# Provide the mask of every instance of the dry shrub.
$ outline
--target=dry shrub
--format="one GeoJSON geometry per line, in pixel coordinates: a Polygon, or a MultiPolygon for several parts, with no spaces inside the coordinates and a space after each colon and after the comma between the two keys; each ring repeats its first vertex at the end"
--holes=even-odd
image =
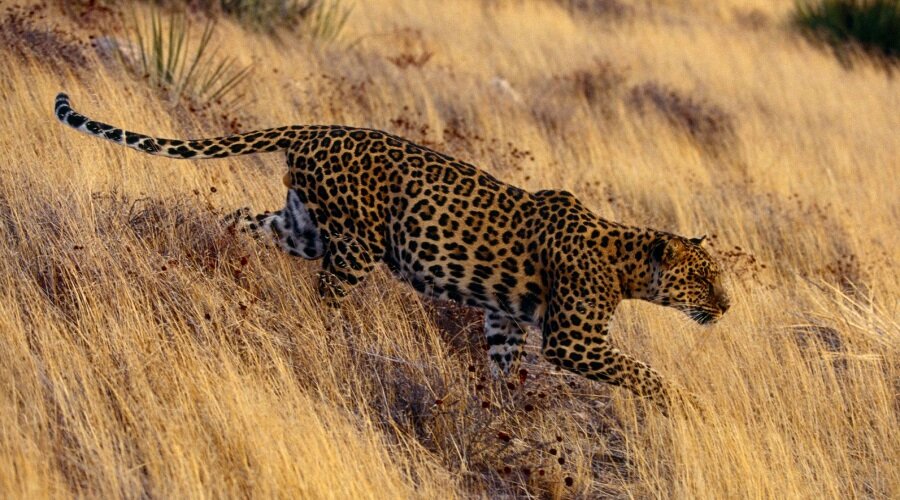
{"type": "Polygon", "coordinates": [[[535,163],[534,153],[530,150],[509,140],[505,141],[495,137],[484,137],[477,132],[477,128],[462,118],[447,121],[442,134],[443,141],[436,148],[455,152],[458,157],[484,163],[486,169],[499,174],[507,174],[511,172],[522,172],[525,163],[535,163]]]}
{"type": "Polygon", "coordinates": [[[412,53],[403,53],[393,57],[388,58],[393,64],[403,69],[410,67],[422,68],[433,56],[433,52],[423,51],[416,54],[412,53]]]}
{"type": "Polygon", "coordinates": [[[717,150],[728,146],[735,141],[736,124],[733,116],[717,105],[687,94],[660,83],[651,81],[631,88],[628,103],[640,113],[654,112],[659,114],[673,126],[682,130],[700,145],[717,150]]]}
{"type": "MultiPolygon", "coordinates": [[[[29,218],[25,224],[10,227],[11,241],[19,240],[18,265],[57,310],[74,322],[83,301],[85,289],[95,289],[97,284],[107,280],[113,267],[121,278],[134,283],[146,282],[148,270],[134,259],[148,260],[158,280],[157,285],[176,291],[179,285],[167,281],[166,272],[179,266],[191,269],[208,279],[226,277],[236,286],[243,287],[242,274],[247,252],[240,240],[229,233],[219,222],[219,215],[186,198],[167,199],[149,198],[134,199],[115,193],[97,193],[92,196],[95,218],[86,225],[97,229],[93,234],[83,233],[83,227],[73,227],[61,222],[71,218],[73,199],[44,204],[38,214],[29,218]],[[112,262],[96,258],[92,253],[98,249],[106,249],[129,256],[112,262]],[[17,233],[28,238],[16,238],[17,233]]],[[[174,303],[190,303],[190,299],[186,297],[174,303]]],[[[161,308],[166,302],[159,302],[161,308]]]]}
{"type": "Polygon", "coordinates": [[[443,153],[452,155],[463,161],[473,162],[493,172],[503,173],[521,171],[525,162],[535,162],[535,157],[533,152],[510,141],[504,141],[495,137],[486,137],[480,134],[477,127],[471,124],[457,106],[448,105],[443,107],[444,121],[445,125],[442,130],[434,130],[425,120],[422,112],[404,105],[402,114],[391,119],[389,130],[420,145],[443,153]]]}
{"type": "Polygon", "coordinates": [[[795,326],[791,330],[799,347],[803,350],[823,349],[828,352],[843,352],[847,350],[841,334],[838,330],[833,327],[813,324],[804,324],[795,326]]]}
{"type": "Polygon", "coordinates": [[[658,195],[654,190],[644,189],[631,193],[621,191],[604,179],[585,179],[577,184],[577,193],[584,194],[585,198],[604,201],[610,206],[611,210],[607,216],[619,220],[661,229],[677,227],[679,223],[677,217],[677,200],[667,197],[658,195]]]}
{"type": "Polygon", "coordinates": [[[353,4],[342,0],[153,0],[155,3],[171,9],[183,11],[187,9],[201,10],[211,17],[226,15],[236,20],[246,27],[276,36],[280,30],[293,31],[321,42],[332,42],[339,39],[353,10],[353,4]]]}
{"type": "Polygon", "coordinates": [[[428,299],[423,299],[425,309],[428,319],[442,334],[444,340],[455,352],[466,352],[475,359],[481,356],[486,356],[487,347],[485,343],[483,325],[484,312],[478,309],[461,305],[451,301],[428,299]]]}
{"type": "Polygon", "coordinates": [[[112,26],[121,26],[123,15],[123,4],[112,0],[53,0],[61,12],[84,29],[96,29],[108,32],[112,26]]]}
{"type": "Polygon", "coordinates": [[[436,149],[440,147],[442,143],[435,135],[431,126],[422,120],[422,113],[418,111],[414,111],[406,105],[402,108],[403,114],[390,119],[391,131],[396,134],[418,144],[432,149],[436,149]]]}
{"type": "Polygon", "coordinates": [[[749,205],[758,216],[761,224],[760,233],[764,240],[764,248],[778,249],[778,257],[772,264],[775,270],[786,275],[797,273],[808,279],[824,280],[838,285],[847,292],[859,288],[865,289],[875,269],[875,264],[871,261],[863,266],[855,253],[849,231],[836,216],[832,204],[806,200],[797,195],[792,195],[785,199],[771,193],[762,193],[748,200],[749,205]],[[798,237],[807,227],[815,227],[829,235],[826,240],[806,240],[798,237]]]}
{"type": "Polygon", "coordinates": [[[712,233],[707,235],[707,239],[704,244],[710,251],[723,268],[728,270],[728,274],[744,283],[754,282],[758,284],[762,282],[761,274],[767,269],[768,265],[760,261],[758,257],[749,250],[737,245],[733,245],[723,248],[723,243],[718,234],[712,233]]]}
{"type": "Polygon", "coordinates": [[[580,110],[586,110],[595,117],[607,120],[613,117],[623,94],[627,76],[624,70],[605,60],[595,59],[592,64],[561,75],[553,75],[549,79],[535,83],[531,107],[533,116],[549,130],[559,132],[567,130],[578,115],[580,110]]]}
{"type": "Polygon", "coordinates": [[[298,104],[298,108],[304,110],[304,115],[316,117],[327,116],[335,117],[354,116],[368,116],[373,108],[372,91],[374,81],[365,71],[361,71],[357,74],[345,75],[334,75],[325,73],[308,75],[302,79],[305,83],[302,87],[305,95],[303,102],[298,104]],[[315,90],[310,92],[310,87],[315,90]]]}
{"type": "Polygon", "coordinates": [[[142,245],[141,251],[154,251],[159,254],[161,265],[189,265],[196,269],[210,272],[219,268],[223,263],[233,259],[241,250],[239,241],[221,221],[222,214],[214,210],[206,201],[181,196],[165,198],[144,197],[133,199],[128,196],[115,193],[96,193],[91,197],[98,208],[96,224],[101,240],[112,242],[127,233],[142,245]]]}
{"type": "MultiPolygon", "coordinates": [[[[339,325],[315,335],[328,335],[328,345],[347,346],[348,357],[336,353],[332,362],[345,367],[334,382],[335,389],[352,395],[354,407],[366,407],[365,412],[394,442],[425,451],[450,471],[466,470],[461,483],[469,495],[549,496],[554,497],[578,494],[593,496],[604,493],[601,484],[576,484],[573,478],[586,467],[596,474],[616,472],[621,478],[634,474],[634,466],[625,450],[620,423],[612,414],[605,398],[586,398],[582,395],[597,392],[592,383],[577,376],[557,371],[541,361],[535,347],[528,347],[528,355],[521,370],[506,380],[494,380],[489,373],[481,320],[484,312],[443,301],[426,300],[423,307],[407,286],[398,285],[383,272],[377,272],[349,298],[339,325]],[[574,416],[578,425],[564,431],[546,424],[574,416]],[[382,323],[394,328],[391,338],[384,338],[382,323]],[[381,295],[383,307],[376,309],[371,297],[381,295]],[[582,451],[589,442],[591,453],[584,455],[582,451]]],[[[298,379],[308,379],[311,375],[300,370],[298,379]]]]}
{"type": "Polygon", "coordinates": [[[411,67],[422,68],[433,58],[438,49],[431,39],[421,29],[407,26],[403,26],[388,30],[384,32],[365,35],[360,37],[350,44],[350,48],[363,48],[363,54],[377,55],[403,70],[411,67]]]}
{"type": "Polygon", "coordinates": [[[772,23],[770,16],[761,10],[754,8],[746,9],[735,10],[733,14],[736,22],[743,28],[753,31],[759,31],[769,27],[772,23]]]}
{"type": "Polygon", "coordinates": [[[590,67],[578,70],[560,78],[561,82],[568,86],[570,91],[587,102],[593,108],[598,108],[602,111],[608,112],[610,104],[619,96],[626,79],[624,72],[609,62],[597,59],[590,67]]]}
{"type": "Polygon", "coordinates": [[[614,19],[621,19],[634,13],[634,7],[619,0],[554,0],[558,3],[574,14],[601,17],[606,17],[614,19]]]}
{"type": "MultiPolygon", "coordinates": [[[[376,358],[357,365],[367,373],[379,373],[380,384],[373,396],[388,394],[390,402],[389,406],[378,408],[382,398],[373,397],[372,402],[381,418],[390,417],[383,423],[387,429],[395,429],[397,440],[415,439],[417,443],[440,458],[442,463],[451,470],[470,470],[466,485],[472,493],[489,491],[494,495],[537,495],[570,491],[567,478],[575,474],[577,463],[573,462],[570,453],[576,447],[573,443],[591,439],[589,429],[617,427],[609,415],[588,404],[579,403],[571,391],[587,389],[581,381],[560,385],[555,377],[542,376],[527,369],[507,381],[494,381],[485,372],[484,353],[474,358],[455,360],[455,370],[448,374],[426,367],[417,367],[376,358]],[[565,402],[584,407],[580,414],[584,430],[567,435],[547,436],[542,432],[543,422],[555,420],[559,405],[565,402]]],[[[615,453],[599,453],[592,465],[602,469],[611,467],[624,456],[621,449],[615,453]]]]}
{"type": "Polygon", "coordinates": [[[433,46],[426,38],[420,29],[408,28],[396,30],[394,38],[396,38],[398,47],[395,54],[387,56],[387,59],[396,66],[402,69],[411,67],[420,68],[424,67],[432,58],[435,50],[433,46]]]}
{"type": "Polygon", "coordinates": [[[20,58],[46,64],[62,75],[73,69],[79,72],[90,68],[90,61],[85,55],[86,44],[71,34],[55,26],[41,26],[45,19],[44,11],[47,7],[43,4],[36,4],[29,7],[13,6],[7,7],[0,22],[0,44],[20,58]]]}

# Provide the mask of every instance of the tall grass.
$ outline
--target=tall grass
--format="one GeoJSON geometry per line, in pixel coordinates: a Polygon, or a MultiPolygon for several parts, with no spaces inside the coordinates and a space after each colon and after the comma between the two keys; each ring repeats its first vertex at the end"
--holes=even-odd
{"type": "Polygon", "coordinates": [[[561,498],[896,498],[900,493],[898,390],[900,355],[897,195],[900,82],[868,66],[848,70],[774,23],[748,30],[731,18],[733,10],[759,9],[770,19],[787,19],[791,5],[730,0],[717,9],[697,2],[665,2],[602,30],[551,2],[386,0],[358,4],[345,36],[377,35],[349,50],[277,42],[227,21],[219,24],[222,52],[243,61],[259,61],[249,92],[257,127],[291,123],[340,123],[389,129],[455,154],[527,189],[567,188],[603,217],[692,235],[709,234],[708,244],[726,268],[734,306],[719,324],[703,329],[671,310],[640,303],[624,303],[612,327],[616,343],[702,397],[711,411],[705,422],[664,417],[623,391],[556,371],[539,358],[538,332],[530,334],[525,382],[501,383],[489,380],[478,311],[421,299],[381,269],[354,292],[336,319],[322,309],[313,286],[318,264],[293,259],[219,227],[219,216],[243,205],[275,210],[283,203],[282,158],[274,154],[190,163],[154,158],[81,135],[56,123],[48,109],[57,91],[66,90],[79,110],[110,123],[172,138],[217,133],[195,116],[172,116],[153,90],[97,63],[90,77],[61,78],[56,63],[0,47],[0,92],[5,105],[0,124],[0,265],[0,496],[418,498],[509,496],[561,498]],[[729,139],[713,152],[670,114],[712,109],[729,116],[729,139]],[[583,86],[563,84],[600,59],[616,74],[615,91],[588,98],[583,86]],[[635,108],[629,89],[671,89],[698,106],[635,108]],[[427,66],[399,68],[388,59],[407,50],[412,32],[435,53],[427,66]]]}

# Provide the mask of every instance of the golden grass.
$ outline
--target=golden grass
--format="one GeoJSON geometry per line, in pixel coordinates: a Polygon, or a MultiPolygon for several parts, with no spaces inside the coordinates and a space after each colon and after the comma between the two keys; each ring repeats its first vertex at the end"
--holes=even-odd
{"type": "MultiPolygon", "coordinates": [[[[626,303],[614,323],[618,343],[705,399],[713,413],[706,422],[663,417],[622,391],[551,370],[531,345],[526,384],[511,389],[483,378],[487,368],[475,312],[419,299],[403,284],[379,272],[351,296],[339,323],[326,321],[310,282],[317,264],[298,261],[225,232],[214,223],[220,214],[248,204],[260,209],[279,207],[282,197],[280,156],[192,162],[153,158],[79,135],[56,124],[50,111],[55,92],[65,89],[85,114],[143,132],[175,137],[218,134],[222,124],[162,104],[151,88],[94,58],[91,71],[62,67],[49,56],[27,61],[3,49],[0,170],[0,492],[4,497],[117,496],[277,496],[374,498],[512,495],[562,497],[900,497],[900,324],[897,221],[900,217],[900,81],[863,64],[851,72],[784,29],[785,5],[756,1],[639,3],[625,19],[576,19],[551,1],[359,1],[343,43],[324,48],[291,39],[281,44],[223,20],[219,32],[221,49],[257,66],[244,125],[251,128],[294,123],[341,123],[382,128],[434,144],[526,188],[569,188],[604,217],[692,235],[711,233],[711,247],[729,270],[734,307],[718,325],[703,329],[671,310],[626,303]],[[628,89],[649,82],[722,109],[734,120],[736,136],[711,149],[652,109],[636,112],[628,89]],[[622,77],[590,98],[573,83],[578,70],[622,77]],[[424,67],[397,67],[388,59],[411,49],[434,52],[424,67]],[[499,75],[519,93],[518,100],[490,83],[499,75]],[[596,58],[611,64],[597,71],[596,58]]],[[[86,36],[65,17],[50,17],[64,29],[86,36]]]]}

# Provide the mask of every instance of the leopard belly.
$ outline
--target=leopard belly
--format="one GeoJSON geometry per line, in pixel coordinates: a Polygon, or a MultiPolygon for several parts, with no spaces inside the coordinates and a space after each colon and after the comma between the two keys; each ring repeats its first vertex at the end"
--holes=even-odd
{"type": "Polygon", "coordinates": [[[477,256],[470,256],[451,239],[411,238],[410,233],[405,232],[388,237],[390,248],[385,252],[384,261],[394,274],[408,282],[418,293],[435,298],[452,300],[459,303],[484,309],[529,324],[538,325],[546,309],[545,297],[542,291],[541,277],[537,275],[529,276],[504,270],[498,270],[495,265],[479,262],[477,256]]]}

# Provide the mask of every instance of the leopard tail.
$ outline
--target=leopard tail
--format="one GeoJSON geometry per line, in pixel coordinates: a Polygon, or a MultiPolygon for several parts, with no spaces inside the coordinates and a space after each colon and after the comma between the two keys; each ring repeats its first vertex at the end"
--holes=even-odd
{"type": "Polygon", "coordinates": [[[179,159],[199,159],[220,158],[238,155],[280,151],[286,149],[294,141],[299,129],[304,128],[297,126],[286,126],[215,138],[180,140],[153,137],[121,129],[108,124],[92,120],[77,112],[72,107],[66,93],[59,93],[55,99],[54,113],[61,122],[84,133],[105,139],[149,154],[179,159]]]}

